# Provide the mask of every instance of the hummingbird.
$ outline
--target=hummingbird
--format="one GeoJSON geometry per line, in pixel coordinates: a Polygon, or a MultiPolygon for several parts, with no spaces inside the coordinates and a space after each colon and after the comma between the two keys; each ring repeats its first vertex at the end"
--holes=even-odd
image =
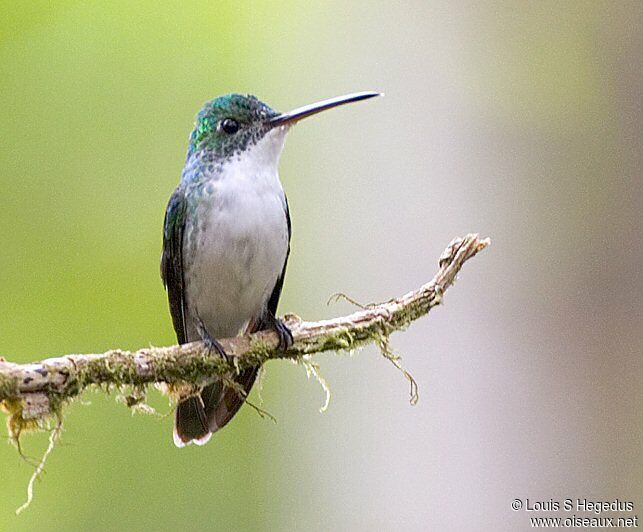
{"type": "MultiPolygon", "coordinates": [[[[269,329],[277,332],[280,349],[288,349],[293,341],[291,332],[276,314],[290,250],[291,224],[287,199],[279,178],[278,165],[287,132],[298,121],[328,109],[377,96],[377,92],[359,92],[322,101],[280,114],[252,95],[230,94],[218,97],[206,103],[197,115],[194,128],[190,135],[186,161],[180,182],[171,196],[165,214],[161,263],[161,276],[168,295],[170,311],[178,342],[182,344],[199,340],[204,342],[208,349],[227,359],[227,355],[218,339],[269,329]]],[[[177,406],[173,438],[177,448],[193,443],[203,445],[237,413],[254,383],[259,365],[227,376],[238,385],[236,389],[219,380],[202,388],[199,393],[181,398],[177,406]]]]}

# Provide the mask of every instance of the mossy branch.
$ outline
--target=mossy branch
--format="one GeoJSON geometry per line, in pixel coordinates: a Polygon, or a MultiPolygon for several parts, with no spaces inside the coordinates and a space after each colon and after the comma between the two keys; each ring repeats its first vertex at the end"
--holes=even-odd
{"type": "Polygon", "coordinates": [[[92,385],[106,385],[142,387],[151,383],[204,385],[218,377],[275,359],[299,359],[304,356],[326,351],[351,350],[371,342],[387,346],[389,333],[403,329],[441,303],[444,292],[454,281],[464,262],[489,245],[489,240],[470,234],[463,238],[454,239],[441,256],[439,270],[431,281],[414,291],[383,303],[364,306],[358,311],[346,316],[315,322],[306,322],[294,315],[288,315],[283,318],[293,334],[294,342],[291,348],[285,352],[278,349],[278,339],[276,333],[267,331],[237,338],[220,340],[226,351],[232,356],[229,363],[207,350],[201,342],[165,347],[150,347],[133,352],[117,349],[100,354],[72,354],[27,364],[15,364],[0,358],[0,404],[9,415],[9,431],[14,438],[23,430],[52,414],[58,414],[63,403],[77,396],[92,385]]]}

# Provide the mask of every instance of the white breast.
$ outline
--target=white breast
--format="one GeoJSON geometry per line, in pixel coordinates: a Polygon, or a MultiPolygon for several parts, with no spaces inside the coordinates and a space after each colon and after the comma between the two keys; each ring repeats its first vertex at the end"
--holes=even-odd
{"type": "Polygon", "coordinates": [[[285,131],[276,130],[274,134],[269,134],[252,148],[226,164],[222,172],[205,185],[203,198],[192,218],[187,220],[184,243],[191,242],[190,260],[184,260],[188,340],[199,339],[193,322],[196,315],[203,321],[209,334],[215,338],[230,337],[241,333],[251,319],[260,317],[286,261],[288,242],[285,197],[277,174],[277,165],[285,131]]]}

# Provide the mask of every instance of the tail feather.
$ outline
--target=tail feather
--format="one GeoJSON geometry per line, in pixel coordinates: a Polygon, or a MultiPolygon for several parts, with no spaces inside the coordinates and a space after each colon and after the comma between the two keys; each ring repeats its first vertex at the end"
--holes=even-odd
{"type": "MultiPolygon", "coordinates": [[[[205,388],[202,394],[204,402],[206,417],[208,421],[209,430],[213,433],[222,428],[230,421],[239,410],[245,401],[245,396],[234,388],[223,385],[214,390],[218,393],[207,393],[209,387],[205,388]]],[[[258,373],[259,366],[255,366],[242,371],[239,375],[235,376],[234,380],[244,391],[246,395],[249,394],[258,373]]]]}
{"type": "MultiPolygon", "coordinates": [[[[174,442],[177,447],[183,447],[192,443],[203,445],[208,442],[213,433],[222,428],[234,417],[245,401],[245,396],[236,389],[225,385],[221,382],[216,382],[205,387],[199,396],[191,397],[179,403],[176,410],[174,434],[174,442]]],[[[234,381],[248,394],[252,388],[258,372],[259,366],[242,371],[239,375],[234,377],[234,381]]]]}
{"type": "Polygon", "coordinates": [[[174,433],[174,442],[177,447],[183,447],[193,441],[198,444],[205,444],[211,435],[205,414],[203,402],[201,397],[191,397],[177,404],[174,433]]]}

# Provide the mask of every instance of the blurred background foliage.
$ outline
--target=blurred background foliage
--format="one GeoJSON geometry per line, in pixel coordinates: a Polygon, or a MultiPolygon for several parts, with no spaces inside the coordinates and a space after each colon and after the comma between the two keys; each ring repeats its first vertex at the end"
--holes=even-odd
{"type": "MultiPolygon", "coordinates": [[[[386,98],[338,110],[301,125],[289,137],[281,168],[294,222],[293,248],[281,309],[314,319],[350,310],[348,305],[325,306],[328,295],[341,290],[362,301],[384,300],[429,280],[440,252],[453,236],[475,230],[493,237],[493,248],[467,266],[445,307],[393,340],[420,385],[421,402],[409,408],[404,380],[371,348],[354,357],[319,357],[334,394],[328,413],[317,414],[324,398],[316,384],[306,382],[303,369],[282,361],[269,364],[263,391],[264,406],[279,419],[276,426],[246,409],[205,448],[174,449],[169,418],[134,416],[111,397],[92,392],[68,408],[64,438],[50,460],[32,507],[17,519],[12,512],[22,503],[31,469],[8,444],[0,452],[0,530],[399,530],[515,530],[527,526],[527,516],[508,510],[514,497],[619,497],[643,503],[641,439],[643,392],[641,309],[641,4],[637,2],[379,2],[20,2],[0,1],[0,222],[3,229],[0,259],[0,354],[17,363],[66,353],[169,344],[175,340],[158,272],[164,206],[181,173],[192,119],[204,101],[226,92],[251,92],[280,110],[359,89],[386,91],[386,98]]],[[[42,433],[25,440],[27,454],[39,457],[47,441],[42,433]]],[[[166,401],[153,392],[150,403],[169,413],[166,401]]]]}

